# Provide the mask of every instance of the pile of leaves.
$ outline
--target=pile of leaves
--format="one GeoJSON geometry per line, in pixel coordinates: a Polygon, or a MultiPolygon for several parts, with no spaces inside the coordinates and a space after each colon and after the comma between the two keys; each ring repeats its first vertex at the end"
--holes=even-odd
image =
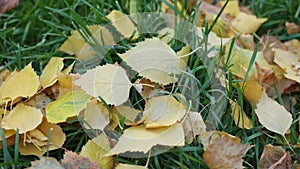
{"type": "MultiPolygon", "coordinates": [[[[1,142],[13,147],[17,141],[20,155],[35,155],[41,159],[32,163],[31,169],[46,165],[53,168],[147,168],[148,163],[143,166],[136,166],[120,163],[115,157],[121,156],[134,157],[149,157],[157,152],[160,147],[176,148],[200,140],[204,150],[203,159],[209,168],[243,168],[243,157],[254,145],[242,144],[241,139],[223,131],[209,130],[208,131],[200,110],[194,111],[190,100],[176,89],[182,74],[187,71],[191,57],[200,47],[193,50],[189,44],[183,44],[175,50],[171,43],[176,27],[166,30],[168,34],[163,33],[140,38],[141,34],[136,26],[135,21],[120,11],[113,10],[106,16],[114,30],[124,37],[120,42],[115,41],[112,31],[101,25],[90,25],[83,29],[75,30],[58,50],[75,56],[82,64],[97,58],[103,46],[108,54],[125,41],[129,41],[132,45],[114,53],[116,58],[107,62],[104,55],[98,64],[93,64],[91,68],[82,72],[77,69],[75,62],[69,66],[64,66],[64,58],[53,56],[39,77],[30,64],[20,71],[9,72],[8,70],[1,71],[0,102],[1,142]],[[68,121],[78,117],[84,130],[92,137],[82,148],[79,154],[66,150],[60,163],[54,158],[42,156],[49,151],[62,148],[67,138],[61,127],[68,125],[68,121]],[[131,97],[134,92],[140,96],[134,101],[131,97]]],[[[256,120],[266,129],[279,135],[283,139],[275,144],[288,145],[291,151],[287,151],[280,146],[265,145],[258,164],[259,168],[296,167],[298,160],[295,150],[298,146],[297,142],[291,145],[287,136],[291,133],[299,133],[291,128],[292,123],[298,123],[297,113],[291,114],[291,108],[278,103],[275,99],[282,100],[281,94],[299,91],[300,75],[300,43],[297,39],[282,43],[274,37],[265,36],[260,38],[255,37],[255,32],[268,19],[258,18],[239,6],[238,1],[222,1],[214,6],[203,1],[199,7],[199,19],[195,26],[200,40],[207,40],[206,47],[210,49],[207,55],[209,60],[218,60],[222,69],[213,71],[227,92],[230,112],[236,126],[242,129],[247,130],[255,128],[256,120]],[[252,112],[245,108],[245,104],[251,105],[252,112]],[[206,33],[207,28],[213,31],[206,33]],[[258,44],[253,41],[258,38],[258,44]]],[[[167,1],[162,4],[163,13],[174,14],[174,6],[181,12],[183,4],[167,1]]],[[[188,19],[195,4],[191,3],[188,11],[181,13],[182,17],[188,19]]],[[[134,1],[130,1],[132,6],[136,5],[134,1]]],[[[131,15],[137,11],[131,10],[131,15]]]]}

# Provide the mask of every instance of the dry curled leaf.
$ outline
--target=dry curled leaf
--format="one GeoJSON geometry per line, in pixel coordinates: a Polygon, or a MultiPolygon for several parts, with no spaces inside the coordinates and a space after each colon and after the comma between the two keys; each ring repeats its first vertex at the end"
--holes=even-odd
{"type": "Polygon", "coordinates": [[[186,118],[183,123],[183,127],[185,136],[185,141],[190,144],[191,143],[192,143],[195,137],[200,135],[201,133],[206,131],[206,126],[204,122],[200,113],[198,112],[189,112],[186,118]]]}
{"type": "Polygon", "coordinates": [[[269,144],[265,146],[261,157],[258,163],[259,168],[262,169],[291,169],[292,167],[290,154],[285,151],[282,147],[278,146],[273,146],[270,144],[269,144]]]}
{"type": "Polygon", "coordinates": [[[63,158],[61,162],[63,167],[66,169],[100,169],[97,163],[95,162],[91,162],[89,159],[71,151],[65,151],[63,158]]]}
{"type": "Polygon", "coordinates": [[[225,133],[224,134],[223,132],[222,137],[218,138],[215,139],[212,144],[209,145],[203,155],[203,158],[206,163],[209,167],[211,169],[242,169],[243,157],[246,153],[252,146],[250,145],[244,145],[240,143],[240,139],[237,137],[235,137],[225,133]]]}
{"type": "Polygon", "coordinates": [[[257,116],[260,123],[269,130],[284,136],[284,135],[290,127],[292,123],[292,115],[281,105],[274,100],[268,97],[268,96],[264,91],[263,93],[255,111],[257,116]]]}
{"type": "Polygon", "coordinates": [[[116,106],[120,105],[127,100],[129,96],[129,92],[132,85],[129,79],[126,74],[126,72],[123,68],[116,64],[107,64],[103,66],[97,66],[96,68],[89,70],[78,79],[74,81],[74,84],[79,86],[88,94],[96,98],[100,97],[108,104],[112,104],[116,106]]]}

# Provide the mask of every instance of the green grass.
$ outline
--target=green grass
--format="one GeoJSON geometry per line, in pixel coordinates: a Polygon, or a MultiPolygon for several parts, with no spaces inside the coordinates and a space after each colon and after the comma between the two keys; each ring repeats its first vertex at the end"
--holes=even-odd
{"type": "MultiPolygon", "coordinates": [[[[107,20],[105,17],[111,10],[116,9],[128,14],[130,10],[127,1],[107,1],[107,3],[100,3],[95,0],[86,0],[74,1],[66,0],[58,1],[29,0],[27,1],[20,1],[19,7],[1,16],[0,25],[0,65],[11,70],[17,69],[21,69],[31,61],[36,71],[40,73],[51,57],[55,56],[66,57],[71,57],[61,52],[57,52],[58,47],[62,44],[75,28],[83,29],[83,34],[89,35],[85,25],[98,24],[106,24],[107,20]]],[[[233,78],[231,74],[227,72],[225,67],[224,73],[231,83],[227,87],[227,97],[234,99],[239,103],[252,119],[254,128],[247,130],[241,129],[234,125],[233,119],[230,114],[230,107],[225,102],[225,113],[217,121],[217,129],[241,138],[243,144],[251,144],[256,146],[250,150],[244,158],[247,163],[243,164],[248,168],[257,168],[257,164],[264,146],[269,143],[275,145],[278,141],[282,141],[282,137],[264,129],[260,124],[254,114],[254,107],[247,102],[242,93],[243,87],[235,89],[231,85],[237,81],[233,78]],[[274,138],[269,137],[270,134],[274,138]]],[[[215,82],[212,77],[214,65],[219,64],[219,60],[204,60],[199,58],[199,56],[207,55],[207,38],[199,42],[202,49],[191,55],[188,63],[189,68],[181,78],[179,84],[192,86],[189,91],[179,87],[174,89],[183,92],[187,96],[191,98],[195,98],[194,94],[198,95],[199,100],[193,100],[193,109],[197,111],[204,109],[201,113],[204,119],[208,118],[212,102],[211,100],[213,91],[210,85],[215,82]]],[[[300,10],[295,1],[284,1],[277,3],[270,1],[262,1],[256,0],[250,3],[252,11],[260,17],[270,17],[269,21],[259,30],[258,34],[265,33],[270,29],[272,30],[270,34],[279,35],[281,40],[287,40],[295,37],[289,37],[281,26],[286,20],[300,24],[299,23],[298,11],[300,10]],[[277,14],[273,9],[277,9],[283,14],[281,18],[276,18],[277,14]]],[[[172,149],[165,153],[150,158],[149,164],[149,168],[208,168],[202,158],[204,150],[199,140],[195,140],[192,144],[177,148],[172,149]]],[[[63,147],[78,153],[89,138],[76,120],[64,124],[63,131],[67,134],[67,139],[63,147]]],[[[30,166],[29,162],[38,158],[31,156],[25,156],[19,155],[17,147],[7,147],[5,141],[2,142],[4,148],[0,152],[0,165],[4,166],[8,168],[16,166],[21,168],[30,166]]],[[[114,52],[123,52],[132,46],[132,43],[143,40],[143,38],[153,36],[153,34],[148,34],[141,37],[134,41],[124,40],[106,54],[98,56],[109,57],[106,62],[119,61],[114,52]]],[[[160,1],[154,1],[148,2],[137,0],[138,12],[148,12],[160,10],[160,1]]],[[[299,115],[295,113],[300,108],[292,107],[293,119],[295,119],[291,128],[291,133],[288,138],[292,144],[298,143],[299,138],[296,131],[299,115]]],[[[120,156],[115,158],[123,163],[145,165],[148,158],[135,159],[122,157],[120,156]]],[[[64,150],[60,149],[59,150],[51,151],[47,155],[55,157],[59,160],[63,157],[64,150]]],[[[175,50],[179,50],[184,44],[174,40],[171,45],[175,50]]],[[[196,16],[197,6],[193,14],[192,11],[190,22],[196,24],[196,16]]],[[[208,34],[211,28],[207,26],[205,34],[208,34]]],[[[176,11],[175,13],[182,16],[183,11],[176,11]]],[[[299,157],[300,150],[295,150],[299,157]]],[[[283,148],[289,149],[288,145],[283,148]]],[[[182,9],[187,9],[186,5],[182,9]]],[[[91,64],[92,68],[96,64],[91,64]]],[[[293,36],[299,36],[299,33],[293,36]]],[[[194,44],[195,49],[198,46],[194,44]]],[[[132,97],[136,100],[140,99],[132,97]]]]}

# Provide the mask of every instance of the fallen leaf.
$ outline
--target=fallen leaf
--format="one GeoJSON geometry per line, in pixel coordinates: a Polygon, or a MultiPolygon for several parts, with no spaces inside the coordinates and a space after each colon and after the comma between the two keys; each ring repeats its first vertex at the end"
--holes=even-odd
{"type": "Polygon", "coordinates": [[[246,34],[255,33],[261,25],[262,24],[268,19],[264,18],[258,18],[254,15],[250,15],[243,12],[239,12],[235,19],[231,22],[232,27],[240,33],[242,34],[246,34]],[[246,25],[248,26],[245,26],[246,25]]]}
{"type": "Polygon", "coordinates": [[[274,100],[268,97],[266,93],[264,92],[263,91],[260,101],[257,105],[257,107],[255,110],[257,116],[260,123],[269,130],[284,136],[284,135],[290,127],[292,123],[292,115],[281,105],[274,100]]]}
{"type": "Polygon", "coordinates": [[[243,157],[246,153],[252,146],[250,145],[244,145],[240,143],[240,139],[237,137],[235,137],[225,133],[224,134],[223,132],[222,137],[218,138],[215,139],[212,144],[210,144],[206,150],[203,155],[203,159],[206,163],[210,169],[234,169],[232,168],[239,169],[244,168],[242,165],[243,161],[243,157]]]}
{"type": "Polygon", "coordinates": [[[19,2],[18,0],[0,0],[0,14],[3,13],[5,13],[14,8],[17,6],[18,6],[19,2]]]}
{"type": "Polygon", "coordinates": [[[31,167],[27,168],[30,169],[64,169],[64,168],[55,158],[51,157],[41,157],[39,160],[31,161],[31,167]]]}
{"type": "Polygon", "coordinates": [[[90,96],[85,93],[84,91],[80,90],[76,90],[74,91],[69,93],[61,97],[54,101],[49,103],[46,107],[46,114],[47,120],[51,123],[56,123],[65,122],[69,116],[70,117],[77,116],[81,110],[82,111],[85,108],[87,104],[90,99],[90,96]]]}
{"type": "Polygon", "coordinates": [[[40,77],[40,83],[42,87],[42,88],[46,88],[53,85],[57,80],[57,77],[59,73],[60,73],[63,68],[64,64],[63,63],[64,58],[52,57],[42,72],[41,76],[40,77]]]}
{"type": "Polygon", "coordinates": [[[282,147],[278,146],[273,146],[270,144],[269,144],[265,146],[261,157],[258,163],[259,168],[262,169],[279,169],[281,168],[283,169],[290,168],[288,169],[292,168],[291,159],[291,157],[282,147]]]}
{"type": "Polygon", "coordinates": [[[185,141],[190,144],[192,143],[195,137],[200,135],[202,132],[206,132],[206,126],[204,122],[200,113],[198,112],[189,112],[186,119],[184,121],[182,125],[183,125],[183,128],[185,136],[185,141]]]}
{"type": "Polygon", "coordinates": [[[263,88],[261,84],[254,80],[248,80],[250,81],[234,83],[233,86],[236,87],[239,83],[240,88],[243,89],[243,94],[249,103],[252,104],[256,105],[259,101],[261,97],[263,90],[263,88]]]}
{"type": "Polygon", "coordinates": [[[170,46],[163,41],[157,38],[153,38],[151,39],[147,39],[144,41],[137,43],[135,47],[132,48],[125,53],[119,55],[127,64],[135,70],[141,75],[149,79],[154,82],[160,83],[166,85],[164,84],[175,83],[176,78],[169,74],[180,74],[180,71],[185,69],[186,63],[182,61],[182,58],[177,56],[175,52],[170,46]]]}
{"type": "Polygon", "coordinates": [[[133,126],[125,130],[123,134],[119,139],[118,143],[111,150],[108,154],[108,155],[112,155],[119,154],[127,152],[137,152],[148,153],[150,149],[154,146],[158,145],[169,146],[183,146],[184,144],[184,132],[181,124],[175,124],[173,125],[168,127],[164,127],[152,129],[147,129],[142,125],[137,126],[133,126]]]}
{"type": "Polygon", "coordinates": [[[97,66],[96,68],[89,70],[78,79],[74,81],[74,84],[80,86],[85,92],[94,97],[98,98],[99,96],[108,104],[112,104],[116,106],[120,105],[125,102],[128,98],[130,89],[132,85],[129,79],[126,74],[126,72],[123,68],[118,65],[114,64],[107,64],[103,66],[97,66]]]}
{"type": "Polygon", "coordinates": [[[66,169],[99,169],[99,167],[97,163],[95,162],[91,162],[89,159],[71,151],[65,151],[63,158],[61,162],[63,167],[66,169]]]}
{"type": "Polygon", "coordinates": [[[299,83],[300,83],[300,55],[298,55],[294,53],[289,51],[285,51],[280,49],[274,49],[274,62],[282,68],[285,72],[284,76],[289,79],[293,80],[299,83]]]}
{"type": "MultiPolygon", "coordinates": [[[[62,128],[58,125],[47,122],[47,118],[43,118],[43,122],[35,129],[39,131],[39,135],[35,134],[34,137],[38,137],[37,140],[38,141],[46,143],[46,141],[43,141],[46,136],[47,138],[47,143],[48,141],[48,137],[50,130],[52,130],[52,134],[50,138],[49,145],[49,151],[61,148],[64,143],[66,139],[66,136],[62,130],[62,128]]],[[[47,152],[47,144],[45,145],[39,146],[35,144],[26,142],[24,143],[20,141],[19,146],[20,154],[25,155],[34,155],[40,157],[45,153],[47,152]]],[[[23,134],[20,138],[21,141],[23,139],[27,140],[25,139],[23,134]]]]}
{"type": "MultiPolygon", "coordinates": [[[[85,40],[77,30],[75,30],[72,34],[62,45],[58,50],[67,53],[71,55],[75,55],[79,60],[87,60],[91,58],[97,54],[97,53],[92,46],[86,42],[85,41],[85,40]]],[[[112,34],[108,31],[108,29],[99,25],[93,25],[91,26],[87,26],[88,30],[90,31],[97,42],[99,44],[103,46],[110,46],[115,44],[112,34]]],[[[94,44],[96,44],[90,36],[89,41],[94,44]]]]}
{"type": "Polygon", "coordinates": [[[144,108],[143,116],[141,121],[144,121],[145,127],[148,128],[155,128],[169,126],[181,121],[181,120],[187,112],[187,110],[183,104],[175,99],[173,96],[167,95],[165,96],[161,96],[153,97],[148,100],[145,105],[145,110],[144,108]]]}
{"type": "Polygon", "coordinates": [[[87,103],[87,107],[83,110],[83,121],[84,119],[83,126],[87,129],[98,129],[102,131],[109,123],[109,113],[105,106],[100,103],[95,99],[93,99],[87,103]]]}
{"type": "Polygon", "coordinates": [[[24,103],[19,103],[14,109],[9,112],[9,114],[4,117],[2,121],[2,127],[7,130],[11,130],[10,129],[14,130],[19,129],[19,132],[20,134],[25,133],[36,128],[42,121],[42,117],[43,117],[42,113],[39,109],[29,106],[22,104],[24,103]]]}
{"type": "Polygon", "coordinates": [[[13,101],[18,98],[21,97],[29,97],[34,95],[38,90],[40,84],[39,79],[37,75],[34,71],[31,64],[28,64],[24,69],[19,72],[15,72],[10,75],[2,84],[0,88],[0,99],[9,99],[13,101]]]}
{"type": "Polygon", "coordinates": [[[206,151],[209,145],[213,143],[216,139],[221,137],[222,135],[223,134],[219,131],[217,131],[211,130],[213,131],[209,131],[200,133],[200,139],[201,143],[203,146],[204,151],[206,151]]]}
{"type": "Polygon", "coordinates": [[[295,24],[295,23],[286,22],[285,24],[288,34],[295,34],[299,32],[300,32],[300,26],[295,24]]]}
{"type": "Polygon", "coordinates": [[[134,165],[127,164],[119,163],[116,167],[115,169],[147,169],[147,167],[146,166],[134,165]]]}
{"type": "Polygon", "coordinates": [[[82,148],[80,155],[89,159],[90,161],[95,162],[98,164],[101,169],[111,169],[113,166],[113,158],[110,156],[103,156],[110,150],[110,146],[108,141],[106,137],[102,134],[91,140],[89,140],[82,148]]]}
{"type": "Polygon", "coordinates": [[[110,111],[110,113],[116,113],[120,115],[125,118],[124,124],[129,125],[135,125],[139,124],[139,122],[138,115],[143,111],[136,109],[132,108],[128,106],[123,105],[119,105],[121,106],[113,107],[110,111]]]}
{"type": "Polygon", "coordinates": [[[235,124],[240,128],[250,129],[254,126],[252,126],[252,122],[241,108],[236,102],[232,101],[230,101],[231,111],[231,113],[234,119],[235,124]]]}
{"type": "MultiPolygon", "coordinates": [[[[239,8],[239,1],[235,0],[230,0],[232,1],[229,1],[223,12],[226,14],[231,14],[229,15],[237,16],[240,11],[239,8]]],[[[226,1],[223,0],[221,1],[220,2],[223,7],[226,1]]]]}
{"type": "Polygon", "coordinates": [[[118,31],[126,38],[127,38],[131,37],[134,32],[136,36],[138,31],[135,25],[133,23],[128,16],[119,11],[115,10],[112,10],[106,17],[111,20],[112,23],[111,23],[116,29],[118,31]]]}
{"type": "Polygon", "coordinates": [[[46,115],[46,107],[52,100],[51,98],[44,93],[40,93],[36,95],[29,99],[26,104],[30,106],[34,107],[40,110],[44,114],[42,115],[46,115]]]}

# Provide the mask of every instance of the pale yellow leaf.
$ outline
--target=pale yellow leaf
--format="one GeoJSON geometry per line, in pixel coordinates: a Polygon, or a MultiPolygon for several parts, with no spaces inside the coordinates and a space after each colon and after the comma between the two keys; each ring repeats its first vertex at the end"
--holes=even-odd
{"type": "MultiPolygon", "coordinates": [[[[230,0],[232,1],[229,1],[223,12],[226,14],[231,14],[229,15],[237,16],[240,11],[239,8],[239,1],[235,0],[230,0]]],[[[219,2],[221,3],[221,4],[223,7],[226,1],[224,0],[223,0],[219,2]]]]}
{"type": "Polygon", "coordinates": [[[299,83],[300,83],[300,61],[300,54],[296,54],[292,52],[279,49],[273,49],[274,53],[274,62],[280,66],[285,72],[284,76],[289,79],[293,80],[299,83]]]}
{"type": "Polygon", "coordinates": [[[240,139],[237,137],[235,137],[223,132],[221,137],[220,138],[216,138],[212,144],[210,144],[206,150],[203,155],[203,159],[206,163],[210,169],[240,169],[245,168],[242,166],[243,162],[243,157],[246,153],[252,146],[250,145],[244,145],[240,143],[240,139]]]}
{"type": "Polygon", "coordinates": [[[146,39],[146,40],[136,44],[136,46],[132,48],[125,53],[119,55],[124,61],[141,75],[149,79],[154,82],[157,82],[163,84],[167,84],[172,83],[176,81],[174,75],[169,74],[180,74],[182,70],[186,69],[186,62],[182,61],[181,57],[178,57],[171,47],[163,41],[157,38],[153,38],[151,39],[146,39]]]}
{"type": "Polygon", "coordinates": [[[195,137],[200,135],[202,133],[206,131],[206,126],[204,122],[200,113],[196,112],[189,112],[187,118],[185,119],[183,123],[183,127],[185,135],[185,141],[189,143],[192,143],[195,137]]]}
{"type": "Polygon", "coordinates": [[[87,129],[95,129],[104,130],[104,129],[109,123],[109,113],[105,106],[101,103],[99,103],[95,98],[87,103],[87,107],[83,110],[84,115],[83,116],[84,121],[83,126],[87,129]]]}
{"type": "Polygon", "coordinates": [[[281,105],[274,100],[268,97],[266,93],[264,91],[263,93],[255,111],[258,117],[260,123],[269,130],[284,136],[284,135],[288,130],[290,127],[292,123],[292,115],[281,105]]]}
{"type": "Polygon", "coordinates": [[[87,104],[90,99],[90,96],[85,93],[84,91],[80,90],[76,90],[74,91],[69,93],[65,95],[60,97],[56,100],[52,102],[49,103],[46,107],[46,116],[48,121],[52,123],[57,123],[64,122],[66,121],[68,117],[72,117],[78,115],[80,111],[81,111],[85,108],[87,104]]]}
{"type": "Polygon", "coordinates": [[[129,125],[137,125],[138,115],[143,111],[135,109],[128,106],[123,105],[119,105],[121,106],[113,107],[110,112],[111,113],[116,113],[120,115],[125,118],[124,124],[129,125]]]}
{"type": "Polygon", "coordinates": [[[19,103],[13,110],[9,112],[9,114],[4,117],[2,121],[2,127],[7,130],[13,129],[14,130],[19,129],[19,133],[25,133],[36,128],[42,121],[42,117],[43,117],[42,113],[39,109],[29,106],[22,104],[24,103],[19,103]]]}
{"type": "Polygon", "coordinates": [[[145,109],[143,113],[143,117],[142,120],[144,120],[145,127],[148,128],[155,128],[167,126],[170,126],[180,121],[184,116],[187,112],[187,110],[183,104],[176,100],[173,96],[167,95],[163,96],[161,96],[153,97],[148,100],[145,105],[145,109]]]}
{"type": "Polygon", "coordinates": [[[262,24],[266,21],[267,21],[267,18],[258,18],[254,15],[250,15],[243,12],[239,12],[235,19],[231,22],[231,24],[235,30],[236,29],[239,32],[243,34],[251,33],[255,33],[261,25],[262,24]]]}
{"type": "Polygon", "coordinates": [[[28,169],[64,169],[64,167],[53,157],[41,157],[39,160],[31,161],[31,167],[27,168],[28,169]]]}
{"type": "Polygon", "coordinates": [[[32,67],[29,63],[24,69],[19,72],[15,72],[10,75],[2,84],[0,88],[0,99],[7,99],[14,100],[18,98],[19,97],[29,97],[34,95],[38,90],[40,84],[38,76],[37,76],[32,67]]]}
{"type": "Polygon", "coordinates": [[[117,106],[122,104],[123,103],[127,100],[129,96],[129,92],[132,85],[126,74],[126,72],[123,68],[118,65],[114,64],[106,64],[108,65],[101,66],[97,66],[96,68],[89,70],[78,79],[74,81],[74,84],[80,86],[85,92],[94,97],[98,98],[99,96],[108,104],[112,104],[117,106]]]}
{"type": "Polygon", "coordinates": [[[40,83],[42,87],[44,89],[52,85],[57,81],[57,77],[59,73],[60,73],[64,66],[63,61],[65,59],[57,57],[52,57],[42,72],[41,76],[40,77],[40,83]]]}
{"type": "Polygon", "coordinates": [[[90,159],[91,162],[97,162],[101,169],[112,169],[113,165],[113,158],[110,156],[104,156],[110,149],[110,145],[106,137],[102,134],[91,140],[89,140],[83,147],[81,152],[80,155],[89,159],[90,159]]]}
{"type": "MultiPolygon", "coordinates": [[[[80,60],[86,60],[92,58],[96,53],[96,51],[89,44],[85,42],[85,40],[76,29],[72,34],[63,44],[58,50],[61,51],[65,52],[69,54],[74,55],[80,60]]],[[[99,44],[105,46],[110,46],[115,44],[112,34],[108,31],[108,29],[99,25],[93,25],[91,26],[87,26],[87,27],[99,44]]],[[[93,43],[95,42],[90,38],[89,40],[93,43]]]]}
{"type": "Polygon", "coordinates": [[[119,163],[116,167],[115,169],[147,169],[147,167],[146,166],[134,165],[127,164],[119,163]]]}
{"type": "Polygon", "coordinates": [[[214,131],[209,131],[200,133],[200,139],[202,146],[203,144],[203,149],[206,151],[209,145],[213,143],[216,139],[221,137],[222,135],[223,134],[219,131],[216,131],[212,130],[214,131]]]}
{"type": "Polygon", "coordinates": [[[129,151],[130,152],[138,152],[147,153],[152,147],[157,145],[170,146],[183,146],[184,144],[184,132],[181,124],[175,124],[173,125],[168,127],[164,127],[152,129],[147,129],[142,125],[137,126],[133,126],[125,130],[123,134],[119,139],[118,143],[113,147],[109,153],[109,155],[112,155],[124,153],[129,151]]]}
{"type": "Polygon", "coordinates": [[[237,103],[233,101],[230,101],[231,111],[231,113],[234,119],[235,124],[240,128],[250,129],[254,126],[252,126],[252,122],[247,116],[245,113],[237,103]]]}
{"type": "Polygon", "coordinates": [[[114,10],[106,16],[106,17],[111,20],[112,24],[116,29],[118,31],[126,38],[128,38],[132,36],[134,32],[137,34],[137,29],[135,25],[133,23],[128,16],[119,11],[115,10],[114,10]]]}

